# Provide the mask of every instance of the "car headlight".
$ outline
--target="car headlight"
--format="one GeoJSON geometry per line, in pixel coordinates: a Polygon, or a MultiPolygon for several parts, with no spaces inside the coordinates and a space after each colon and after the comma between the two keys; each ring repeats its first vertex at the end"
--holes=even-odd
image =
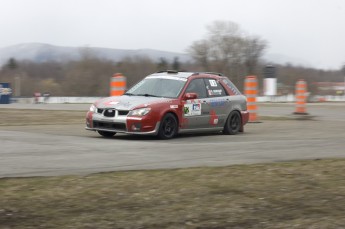
{"type": "Polygon", "coordinates": [[[93,104],[92,104],[89,109],[89,111],[94,112],[98,111],[97,110],[96,106],[93,104]]]}
{"type": "Polygon", "coordinates": [[[131,116],[143,116],[149,113],[151,109],[152,108],[140,108],[138,109],[137,109],[130,111],[128,115],[131,116]]]}

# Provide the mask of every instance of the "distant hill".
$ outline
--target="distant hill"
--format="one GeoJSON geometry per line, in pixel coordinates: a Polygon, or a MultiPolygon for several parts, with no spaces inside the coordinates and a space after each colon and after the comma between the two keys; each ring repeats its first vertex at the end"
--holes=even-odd
{"type": "MultiPolygon", "coordinates": [[[[149,49],[128,50],[124,49],[117,49],[93,47],[68,47],[39,43],[25,43],[16,45],[0,48],[0,66],[7,62],[9,58],[14,58],[17,60],[29,60],[35,62],[42,62],[53,61],[64,62],[72,60],[77,60],[81,58],[81,50],[84,48],[88,48],[92,54],[102,59],[108,59],[116,62],[121,60],[126,57],[144,56],[148,57],[154,61],[158,62],[160,58],[164,58],[170,62],[172,62],[175,57],[178,57],[180,62],[192,61],[192,58],[188,54],[171,52],[149,49]]],[[[267,54],[262,58],[269,63],[274,64],[284,64],[288,63],[296,65],[309,66],[310,68],[310,63],[307,61],[294,58],[279,54],[267,54]]]]}
{"type": "MultiPolygon", "coordinates": [[[[80,59],[83,47],[69,47],[57,46],[48,44],[36,43],[25,43],[16,45],[0,48],[0,66],[7,62],[9,58],[14,58],[17,60],[29,60],[35,62],[41,62],[54,61],[63,62],[72,60],[76,60],[80,59]]],[[[108,59],[116,62],[121,60],[126,57],[144,56],[148,57],[154,61],[158,62],[160,58],[164,58],[170,62],[176,57],[178,57],[180,62],[184,62],[192,60],[190,56],[186,54],[163,51],[148,49],[131,50],[106,48],[90,47],[86,48],[91,51],[92,54],[99,58],[104,59],[108,59]]]]}
{"type": "Polygon", "coordinates": [[[282,65],[291,64],[296,66],[300,66],[313,68],[313,66],[309,61],[299,58],[287,56],[282,54],[272,53],[266,53],[263,58],[267,63],[278,64],[282,65]]]}

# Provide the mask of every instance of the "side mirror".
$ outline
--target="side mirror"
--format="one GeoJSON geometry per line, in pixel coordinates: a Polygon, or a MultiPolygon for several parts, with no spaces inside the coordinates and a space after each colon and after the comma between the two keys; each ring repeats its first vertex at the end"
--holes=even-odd
{"type": "Polygon", "coordinates": [[[190,100],[198,98],[197,97],[197,93],[186,93],[184,96],[184,100],[190,100]]]}

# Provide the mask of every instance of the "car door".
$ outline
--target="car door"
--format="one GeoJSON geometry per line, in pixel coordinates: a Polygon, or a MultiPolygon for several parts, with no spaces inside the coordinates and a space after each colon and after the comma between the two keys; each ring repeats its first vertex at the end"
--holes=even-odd
{"type": "Polygon", "coordinates": [[[229,112],[230,109],[231,111],[231,101],[230,97],[222,85],[217,79],[211,78],[207,78],[205,79],[204,80],[206,85],[207,93],[207,97],[206,102],[208,103],[209,107],[210,116],[209,117],[208,127],[211,128],[219,127],[223,127],[228,116],[229,112]]]}
{"type": "Polygon", "coordinates": [[[188,129],[207,128],[209,127],[210,107],[207,101],[207,94],[205,82],[202,78],[198,78],[192,80],[187,87],[185,93],[194,93],[198,94],[197,99],[190,100],[186,100],[184,106],[183,111],[183,115],[185,126],[184,124],[184,129],[188,129]]]}

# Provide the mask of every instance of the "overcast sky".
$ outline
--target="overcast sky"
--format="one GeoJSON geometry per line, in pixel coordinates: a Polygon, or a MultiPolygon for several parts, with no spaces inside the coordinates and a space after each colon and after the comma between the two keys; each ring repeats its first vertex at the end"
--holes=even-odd
{"type": "Polygon", "coordinates": [[[33,42],[48,43],[53,45],[102,47],[124,49],[153,49],[177,52],[184,52],[195,41],[203,38],[206,34],[206,26],[217,20],[237,22],[243,30],[252,35],[256,35],[267,41],[269,46],[266,52],[270,54],[278,54],[288,56],[316,68],[330,69],[339,69],[345,62],[345,0],[340,0],[0,0],[0,48],[21,43],[33,42]]]}

